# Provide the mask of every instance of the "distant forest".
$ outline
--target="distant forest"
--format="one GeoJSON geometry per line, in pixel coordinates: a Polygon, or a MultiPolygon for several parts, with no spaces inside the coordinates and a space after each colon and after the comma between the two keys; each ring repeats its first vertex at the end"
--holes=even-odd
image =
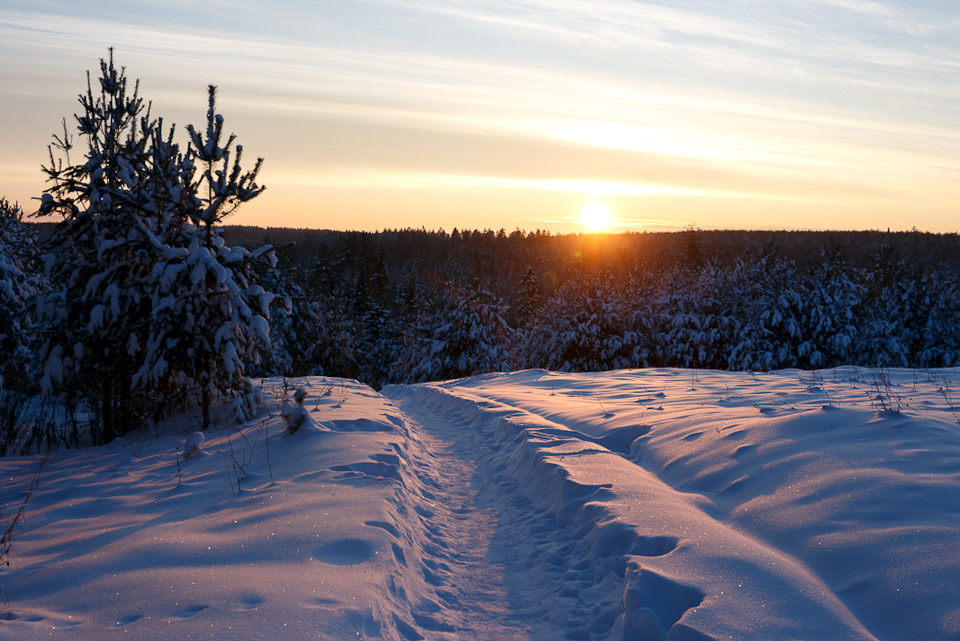
{"type": "Polygon", "coordinates": [[[915,232],[815,232],[703,231],[691,227],[684,232],[552,235],[546,232],[400,229],[373,233],[225,226],[226,241],[251,248],[266,242],[277,247],[278,272],[264,276],[263,286],[290,299],[291,307],[284,312],[279,303],[271,314],[272,351],[257,373],[296,376],[315,374],[354,378],[373,386],[461,377],[484,372],[536,368],[575,372],[646,367],[758,370],[856,365],[886,367],[948,367],[960,363],[960,236],[915,232]]]}

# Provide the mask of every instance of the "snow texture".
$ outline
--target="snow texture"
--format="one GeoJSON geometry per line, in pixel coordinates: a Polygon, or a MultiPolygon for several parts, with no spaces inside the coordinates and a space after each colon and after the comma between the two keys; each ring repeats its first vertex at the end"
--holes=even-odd
{"type": "MultiPolygon", "coordinates": [[[[785,371],[761,374],[663,369],[570,374],[531,370],[376,391],[352,381],[311,377],[298,382],[305,392],[280,411],[281,380],[265,380],[271,411],[229,431],[146,437],[78,451],[58,451],[46,461],[0,581],[10,600],[0,613],[0,640],[218,638],[222,639],[549,640],[795,641],[960,638],[960,429],[958,371],[838,369],[815,372],[785,371]],[[289,415],[298,407],[311,429],[288,430],[289,415]],[[203,453],[185,460],[176,453],[195,442],[203,453]]],[[[0,506],[6,516],[21,503],[41,456],[0,458],[0,506]]]]}

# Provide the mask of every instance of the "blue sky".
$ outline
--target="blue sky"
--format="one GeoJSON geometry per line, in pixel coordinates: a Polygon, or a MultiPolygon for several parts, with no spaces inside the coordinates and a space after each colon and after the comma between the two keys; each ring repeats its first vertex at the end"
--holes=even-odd
{"type": "Polygon", "coordinates": [[[63,116],[74,114],[86,76],[111,45],[157,114],[182,126],[204,120],[206,84],[220,86],[220,111],[249,154],[263,155],[265,194],[234,216],[235,223],[368,230],[398,227],[579,230],[578,211],[592,201],[611,208],[617,229],[678,229],[694,223],[704,228],[909,229],[957,232],[960,191],[960,6],[946,1],[801,0],[785,3],[749,0],[652,2],[620,0],[370,0],[311,2],[190,1],[62,2],[0,0],[0,129],[0,194],[33,210],[29,199],[42,193],[46,146],[63,116]]]}

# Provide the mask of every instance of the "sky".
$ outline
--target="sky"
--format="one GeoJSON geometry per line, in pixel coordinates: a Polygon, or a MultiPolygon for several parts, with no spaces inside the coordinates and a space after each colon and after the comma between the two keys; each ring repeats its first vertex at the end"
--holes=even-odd
{"type": "Polygon", "coordinates": [[[219,111],[247,155],[266,159],[259,180],[268,189],[227,220],[234,224],[375,231],[396,228],[585,231],[581,211],[609,211],[608,231],[655,231],[679,229],[882,229],[957,232],[960,217],[960,5],[953,0],[672,0],[272,0],[136,0],[88,2],[0,0],[0,195],[32,212],[46,185],[41,171],[52,135],[78,110],[77,96],[110,47],[156,115],[177,126],[185,144],[185,125],[204,123],[207,84],[218,85],[219,111]]]}

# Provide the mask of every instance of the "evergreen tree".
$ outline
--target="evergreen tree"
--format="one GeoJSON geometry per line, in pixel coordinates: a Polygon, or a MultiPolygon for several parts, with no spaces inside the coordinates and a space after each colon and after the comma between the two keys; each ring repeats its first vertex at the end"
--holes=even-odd
{"type": "Polygon", "coordinates": [[[433,308],[423,315],[416,332],[409,334],[403,358],[398,367],[405,380],[417,382],[458,378],[489,372],[511,370],[511,347],[513,332],[502,319],[505,308],[496,302],[483,302],[491,296],[485,292],[468,292],[444,281],[433,279],[439,290],[433,308]]]}
{"type": "Polygon", "coordinates": [[[956,274],[940,268],[929,276],[927,287],[929,291],[924,323],[919,332],[919,342],[916,349],[914,366],[923,368],[956,367],[960,362],[960,333],[957,321],[960,316],[960,283],[956,274]]]}
{"type": "Polygon", "coordinates": [[[58,214],[63,217],[46,246],[46,259],[55,291],[43,306],[46,341],[41,352],[42,365],[41,388],[48,393],[61,389],[71,402],[84,398],[96,415],[94,441],[105,442],[130,430],[143,415],[144,405],[132,393],[132,382],[150,302],[146,289],[156,250],[140,232],[142,213],[136,204],[143,192],[148,137],[144,133],[153,127],[136,85],[131,89],[123,69],[115,66],[112,51],[109,60],[100,60],[101,74],[95,89],[88,72],[87,92],[78,97],[83,111],[74,117],[85,145],[83,162],[71,165],[72,140],[64,120],[64,134],[49,147],[50,164],[43,169],[52,185],[43,195],[40,214],[58,214]]]}
{"type": "Polygon", "coordinates": [[[855,357],[854,347],[859,334],[858,319],[863,287],[857,283],[855,272],[848,263],[843,246],[821,249],[821,262],[804,278],[805,300],[801,332],[803,339],[798,348],[799,366],[816,369],[849,364],[859,364],[855,357]]]}
{"type": "Polygon", "coordinates": [[[801,340],[801,320],[803,308],[803,297],[799,290],[801,284],[792,263],[780,257],[776,246],[770,245],[765,247],[761,256],[755,260],[737,260],[733,267],[737,289],[734,311],[740,317],[738,338],[729,355],[729,369],[738,370],[763,371],[796,366],[798,358],[796,352],[801,340]]]}
{"type": "Polygon", "coordinates": [[[526,367],[540,367],[561,371],[599,371],[630,367],[639,336],[630,328],[630,317],[618,286],[608,277],[600,277],[570,281],[561,286],[544,306],[540,321],[526,334],[523,343],[523,362],[526,367]]]}
{"type": "Polygon", "coordinates": [[[34,358],[28,333],[30,305],[42,286],[39,276],[31,272],[28,265],[36,251],[36,234],[23,223],[23,210],[16,204],[11,204],[4,198],[0,198],[0,392],[12,389],[22,389],[26,387],[28,367],[34,358]]]}
{"type": "Polygon", "coordinates": [[[258,283],[262,272],[276,268],[276,254],[269,244],[248,252],[244,247],[226,245],[219,224],[239,206],[259,195],[264,189],[255,182],[263,161],[259,158],[251,171],[242,170],[242,146],[234,146],[235,134],[223,140],[223,117],[216,112],[216,87],[209,86],[206,130],[200,134],[192,124],[188,126],[191,142],[179,162],[178,185],[170,190],[174,198],[170,211],[176,235],[170,239],[174,246],[154,264],[151,297],[153,309],[150,319],[145,360],[135,381],[172,389],[199,390],[203,428],[209,426],[211,403],[217,394],[233,395],[236,418],[243,419],[253,411],[256,399],[244,368],[247,363],[256,365],[269,350],[269,307],[274,297],[258,283]]]}
{"type": "Polygon", "coordinates": [[[510,318],[514,327],[519,329],[525,326],[529,319],[533,318],[541,305],[543,297],[543,289],[535,269],[528,265],[517,287],[510,311],[510,318]]]}
{"type": "Polygon", "coordinates": [[[737,343],[742,321],[737,312],[740,290],[735,274],[725,266],[712,260],[696,270],[683,265],[665,275],[663,292],[656,302],[656,324],[654,329],[659,339],[655,348],[656,359],[662,366],[675,367],[723,369],[727,367],[730,354],[737,343]]]}
{"type": "Polygon", "coordinates": [[[269,247],[253,251],[225,246],[216,225],[237,206],[263,191],[254,183],[260,160],[252,172],[241,172],[239,146],[232,165],[229,160],[233,137],[221,148],[222,118],[214,113],[214,90],[211,86],[206,136],[189,127],[192,143],[183,154],[174,140],[174,129],[164,130],[161,120],[152,120],[135,84],[131,92],[124,69],[115,66],[112,49],[109,60],[102,60],[97,92],[88,74],[88,90],[79,97],[83,112],[75,117],[86,149],[82,163],[71,164],[72,139],[64,121],[64,134],[50,147],[50,163],[44,170],[52,185],[42,197],[40,215],[58,214],[62,217],[47,246],[47,262],[56,289],[43,306],[46,342],[42,351],[41,388],[47,392],[62,391],[70,402],[82,400],[95,411],[94,442],[105,442],[130,430],[148,415],[157,415],[170,400],[198,387],[206,427],[213,392],[242,392],[250,387],[243,375],[243,363],[257,360],[259,348],[268,342],[267,310],[271,297],[256,282],[255,263],[273,266],[273,253],[269,247]]]}
{"type": "Polygon", "coordinates": [[[388,298],[389,286],[385,252],[381,246],[368,246],[363,254],[358,256],[360,263],[354,308],[360,353],[358,378],[377,389],[389,382],[391,364],[396,359],[399,348],[399,333],[395,328],[392,310],[388,298]]]}
{"type": "MultiPolygon", "coordinates": [[[[250,373],[257,376],[303,376],[309,374],[313,367],[308,355],[314,339],[322,331],[320,305],[311,299],[297,275],[299,266],[290,256],[295,245],[291,244],[278,250],[278,268],[267,272],[259,283],[275,296],[270,305],[270,348],[259,365],[253,368],[250,373]]],[[[265,244],[271,244],[268,239],[265,244]]]]}

